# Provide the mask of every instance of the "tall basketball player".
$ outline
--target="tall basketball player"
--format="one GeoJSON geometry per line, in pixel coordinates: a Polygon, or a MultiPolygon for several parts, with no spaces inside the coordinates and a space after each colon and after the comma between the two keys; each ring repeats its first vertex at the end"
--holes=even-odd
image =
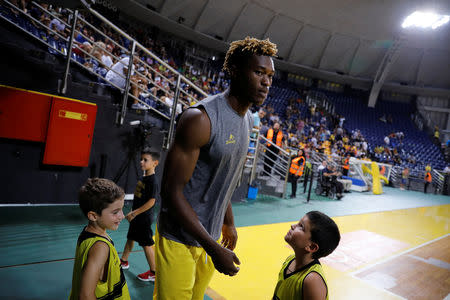
{"type": "Polygon", "coordinates": [[[267,40],[263,40],[247,37],[246,39],[232,42],[226,56],[223,68],[231,78],[230,87],[224,93],[208,97],[190,108],[183,113],[178,123],[174,142],[166,158],[161,190],[162,204],[158,220],[156,238],[156,259],[157,269],[154,295],[154,299],[202,299],[215,269],[222,273],[232,276],[238,272],[239,259],[233,251],[236,245],[237,237],[231,203],[231,197],[235,189],[246,158],[250,134],[253,124],[249,106],[262,104],[267,97],[274,73],[273,58],[277,53],[276,45],[267,40]],[[222,241],[218,241],[222,233],[222,241]]]}

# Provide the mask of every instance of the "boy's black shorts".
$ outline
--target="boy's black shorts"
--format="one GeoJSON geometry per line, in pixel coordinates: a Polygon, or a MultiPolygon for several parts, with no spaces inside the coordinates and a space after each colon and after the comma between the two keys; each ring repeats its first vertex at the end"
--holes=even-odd
{"type": "Polygon", "coordinates": [[[140,246],[151,246],[155,244],[153,237],[153,233],[151,227],[151,221],[149,216],[143,216],[139,215],[134,219],[130,222],[130,224],[127,236],[127,240],[132,240],[138,242],[140,246]]]}

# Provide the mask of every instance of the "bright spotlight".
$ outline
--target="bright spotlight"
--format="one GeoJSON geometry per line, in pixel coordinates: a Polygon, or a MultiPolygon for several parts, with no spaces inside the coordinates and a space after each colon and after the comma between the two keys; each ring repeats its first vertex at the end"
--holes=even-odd
{"type": "Polygon", "coordinates": [[[416,11],[404,19],[404,23],[403,21],[402,26],[404,28],[415,27],[426,28],[430,28],[435,29],[449,22],[450,16],[446,15],[442,15],[436,14],[429,12],[424,12],[416,11]]]}

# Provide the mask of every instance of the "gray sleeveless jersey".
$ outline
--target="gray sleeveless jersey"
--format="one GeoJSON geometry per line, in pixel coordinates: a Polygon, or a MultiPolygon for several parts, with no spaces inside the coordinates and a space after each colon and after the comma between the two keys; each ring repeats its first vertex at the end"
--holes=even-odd
{"type": "MultiPolygon", "coordinates": [[[[249,110],[243,118],[232,109],[223,93],[204,99],[193,107],[203,107],[209,117],[211,125],[211,135],[208,144],[201,148],[198,160],[191,178],[183,190],[184,195],[196,213],[202,224],[215,241],[220,238],[225,213],[235,189],[245,161],[248,149],[249,135],[252,125],[252,117],[249,110]]],[[[168,239],[192,246],[200,246],[196,240],[182,228],[175,218],[169,212],[166,202],[162,198],[162,205],[158,221],[158,230],[161,235],[168,239]]]]}

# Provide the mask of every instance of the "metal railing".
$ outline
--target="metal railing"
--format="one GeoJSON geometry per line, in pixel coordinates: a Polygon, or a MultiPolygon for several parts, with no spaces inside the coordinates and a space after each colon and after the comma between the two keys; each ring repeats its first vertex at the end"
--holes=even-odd
{"type": "Polygon", "coordinates": [[[26,26],[21,26],[6,16],[0,14],[1,18],[47,46],[50,53],[66,57],[65,71],[58,91],[64,95],[67,91],[68,78],[73,64],[77,65],[96,77],[99,83],[106,83],[110,86],[119,90],[122,94],[121,108],[117,115],[117,123],[122,126],[127,110],[127,102],[129,98],[140,104],[142,109],[151,110],[161,117],[170,121],[168,136],[165,147],[169,147],[174,136],[175,118],[181,105],[188,107],[191,102],[200,101],[192,94],[196,93],[200,98],[208,96],[204,91],[176,70],[129,35],[93,9],[86,2],[82,1],[87,11],[117,33],[121,38],[130,41],[131,49],[124,47],[117,41],[113,39],[88,22],[79,12],[68,9],[69,14],[68,23],[60,17],[33,1],[32,4],[44,15],[63,24],[70,30],[70,34],[66,36],[26,13],[9,1],[3,0],[7,8],[19,13],[21,21],[26,20],[26,26]],[[91,41],[80,29],[87,26],[102,37],[104,45],[108,43],[118,48],[122,53],[121,57],[116,56],[96,41],[88,47],[75,41],[75,37],[80,36],[86,40],[91,41]],[[117,63],[125,62],[124,58],[128,57],[128,62],[126,74],[114,70],[112,65],[106,66],[96,54],[108,56],[117,63]],[[148,82],[168,95],[173,95],[172,103],[164,101],[153,94],[146,88],[148,82]],[[135,54],[142,53],[158,63],[163,72],[153,67],[135,54]],[[100,66],[104,74],[100,74],[94,70],[93,65],[100,66]],[[75,50],[84,56],[82,60],[73,50],[75,50]],[[165,86],[161,85],[162,81],[169,83],[165,86]],[[120,80],[110,80],[114,76],[120,80]],[[108,72],[113,76],[106,78],[108,72]],[[160,77],[159,83],[154,79],[160,77]]]}
{"type": "Polygon", "coordinates": [[[257,173],[257,159],[260,149],[260,145],[259,140],[260,134],[258,129],[254,128],[253,127],[249,140],[249,145],[247,157],[247,160],[245,164],[245,168],[250,169],[250,173],[249,184],[253,183],[256,177],[257,173]]]}
{"type": "MultiPolygon", "coordinates": [[[[408,190],[423,191],[424,183],[425,183],[424,176],[424,171],[412,170],[409,174],[406,187],[408,190]]],[[[445,179],[445,175],[441,172],[433,169],[432,172],[432,185],[435,189],[435,193],[440,194],[444,192],[445,179]]],[[[402,179],[402,174],[403,168],[398,166],[394,166],[391,171],[390,179],[393,183],[395,187],[399,187],[402,179]]]]}
{"type": "Polygon", "coordinates": [[[437,190],[437,193],[442,193],[444,189],[445,180],[445,176],[442,172],[433,169],[432,172],[432,181],[434,185],[437,190]]]}
{"type": "Polygon", "coordinates": [[[259,135],[259,148],[257,154],[255,163],[262,166],[262,172],[264,176],[268,176],[272,180],[278,182],[281,180],[283,183],[283,188],[282,197],[285,198],[287,181],[291,162],[291,158],[290,153],[275,144],[262,135],[259,135]],[[270,168],[270,172],[267,171],[265,167],[270,168]],[[271,149],[266,145],[271,144],[271,149]]]}

